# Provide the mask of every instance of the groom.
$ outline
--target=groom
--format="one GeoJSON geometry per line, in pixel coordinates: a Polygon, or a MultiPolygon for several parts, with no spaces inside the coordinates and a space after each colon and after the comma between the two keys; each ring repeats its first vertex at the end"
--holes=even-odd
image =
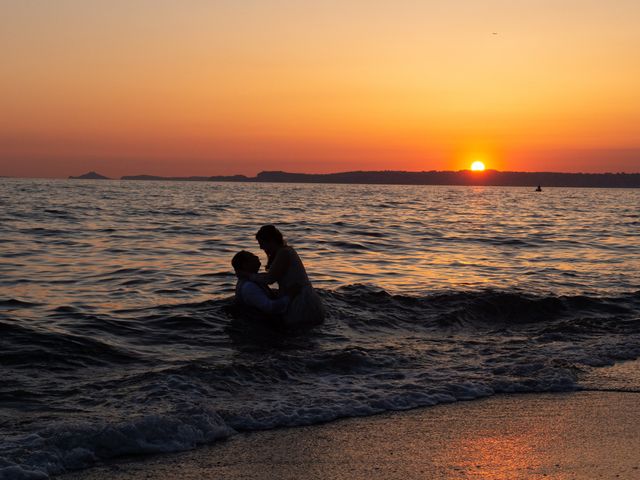
{"type": "Polygon", "coordinates": [[[290,301],[290,295],[284,295],[280,297],[274,298],[273,294],[267,286],[263,286],[248,279],[246,274],[258,273],[261,265],[260,259],[255,255],[247,251],[239,251],[232,259],[232,265],[238,278],[236,286],[236,301],[239,305],[249,307],[255,311],[268,316],[278,316],[283,315],[286,311],[290,301]]]}

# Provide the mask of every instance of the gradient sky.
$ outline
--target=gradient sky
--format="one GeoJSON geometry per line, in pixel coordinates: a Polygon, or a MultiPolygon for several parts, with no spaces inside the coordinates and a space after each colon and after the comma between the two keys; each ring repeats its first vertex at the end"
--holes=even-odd
{"type": "Polygon", "coordinates": [[[636,0],[528,0],[364,1],[146,0],[74,1],[1,0],[0,15],[0,176],[65,176],[95,170],[110,176],[144,173],[166,175],[254,174],[261,170],[324,172],[364,169],[443,170],[468,168],[474,159],[484,160],[488,168],[531,171],[640,172],[640,2],[636,0]]]}

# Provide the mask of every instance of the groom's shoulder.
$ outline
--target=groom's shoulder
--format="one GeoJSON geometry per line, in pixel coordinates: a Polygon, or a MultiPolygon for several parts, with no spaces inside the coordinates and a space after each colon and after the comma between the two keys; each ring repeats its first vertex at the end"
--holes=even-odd
{"type": "Polygon", "coordinates": [[[240,279],[237,284],[236,287],[236,291],[243,291],[259,289],[259,288],[258,284],[250,280],[246,279],[240,279]]]}

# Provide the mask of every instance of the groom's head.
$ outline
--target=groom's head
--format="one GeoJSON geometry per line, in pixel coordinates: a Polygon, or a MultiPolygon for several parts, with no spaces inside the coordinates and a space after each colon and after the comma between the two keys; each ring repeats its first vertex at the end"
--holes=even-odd
{"type": "Polygon", "coordinates": [[[252,253],[247,251],[241,251],[234,255],[231,263],[236,273],[239,271],[243,271],[249,273],[258,273],[261,265],[260,259],[252,253]]]}

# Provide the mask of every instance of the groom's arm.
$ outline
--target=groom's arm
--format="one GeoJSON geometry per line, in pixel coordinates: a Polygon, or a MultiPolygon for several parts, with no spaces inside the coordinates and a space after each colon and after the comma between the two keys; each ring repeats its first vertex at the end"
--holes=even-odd
{"type": "Polygon", "coordinates": [[[285,312],[288,306],[290,300],[288,296],[284,296],[279,298],[273,299],[269,298],[266,291],[256,284],[248,281],[242,286],[242,298],[245,304],[255,308],[264,313],[275,314],[281,314],[285,312]]]}

